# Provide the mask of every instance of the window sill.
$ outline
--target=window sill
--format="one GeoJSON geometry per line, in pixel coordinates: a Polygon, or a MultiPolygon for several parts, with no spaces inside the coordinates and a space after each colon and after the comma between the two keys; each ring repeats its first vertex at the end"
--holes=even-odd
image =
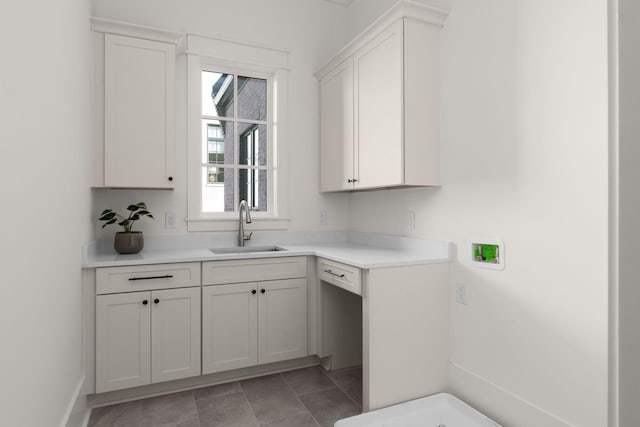
{"type": "MultiPolygon", "coordinates": [[[[210,218],[187,218],[187,231],[192,232],[217,231],[236,231],[238,228],[238,218],[222,218],[218,219],[210,218]]],[[[251,223],[245,226],[246,232],[254,231],[277,230],[287,230],[289,227],[289,218],[277,217],[254,217],[251,223]]]]}

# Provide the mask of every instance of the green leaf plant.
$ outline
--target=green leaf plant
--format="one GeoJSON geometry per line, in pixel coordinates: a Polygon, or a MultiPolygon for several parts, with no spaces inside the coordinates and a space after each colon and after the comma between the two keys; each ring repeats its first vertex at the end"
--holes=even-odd
{"type": "Polygon", "coordinates": [[[129,211],[129,216],[126,218],[110,209],[104,209],[97,219],[105,222],[102,227],[103,228],[108,225],[116,223],[123,228],[125,232],[130,232],[134,222],[145,216],[154,219],[153,215],[149,212],[145,203],[143,201],[136,204],[132,204],[127,207],[127,211],[129,211]]]}

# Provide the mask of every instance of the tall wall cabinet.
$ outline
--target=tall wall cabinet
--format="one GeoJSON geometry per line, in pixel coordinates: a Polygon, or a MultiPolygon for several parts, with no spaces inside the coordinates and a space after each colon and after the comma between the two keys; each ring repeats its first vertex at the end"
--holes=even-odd
{"type": "Polygon", "coordinates": [[[440,95],[440,32],[446,15],[443,11],[410,3],[399,3],[349,44],[316,74],[320,81],[321,115],[321,192],[371,189],[390,187],[439,185],[440,95]]]}
{"type": "Polygon", "coordinates": [[[92,23],[94,55],[93,74],[93,143],[93,187],[132,188],[174,188],[175,178],[175,68],[177,35],[155,31],[147,31],[94,19],[92,23]]]}

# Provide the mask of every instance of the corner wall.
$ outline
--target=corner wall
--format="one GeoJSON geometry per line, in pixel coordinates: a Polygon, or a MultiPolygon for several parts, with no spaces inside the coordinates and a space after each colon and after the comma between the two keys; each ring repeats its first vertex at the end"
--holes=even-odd
{"type": "Polygon", "coordinates": [[[619,426],[623,427],[640,425],[640,408],[638,404],[638,391],[640,387],[640,371],[638,364],[640,357],[640,336],[638,329],[640,322],[640,290],[638,283],[640,268],[637,257],[640,252],[640,222],[638,218],[640,210],[640,193],[637,188],[640,181],[640,148],[638,141],[640,134],[640,56],[640,30],[637,24],[637,18],[640,14],[640,4],[633,0],[618,0],[619,14],[619,147],[618,158],[619,168],[618,231],[619,266],[618,299],[618,349],[618,372],[619,426]]]}
{"type": "MultiPolygon", "coordinates": [[[[601,427],[607,424],[608,209],[607,0],[452,0],[428,4],[448,7],[450,13],[443,31],[442,64],[442,187],[354,193],[350,199],[350,229],[449,240],[457,245],[457,260],[452,271],[452,340],[451,391],[505,425],[518,427],[561,426],[601,427]],[[482,270],[470,266],[468,242],[475,238],[499,239],[505,241],[505,271],[482,270]],[[469,305],[454,303],[453,283],[466,284],[469,305]],[[416,230],[407,230],[407,211],[415,212],[416,230]]],[[[354,35],[395,2],[357,0],[349,7],[349,27],[354,35]]]]}
{"type": "Polygon", "coordinates": [[[3,225],[0,250],[2,277],[0,284],[0,335],[3,341],[0,362],[3,368],[0,404],[3,425],[11,426],[48,427],[65,424],[82,384],[82,298],[80,259],[81,248],[92,236],[90,191],[88,187],[89,111],[89,4],[87,0],[13,2],[0,16],[0,37],[3,41],[0,77],[0,166],[1,199],[0,221],[3,225]]]}

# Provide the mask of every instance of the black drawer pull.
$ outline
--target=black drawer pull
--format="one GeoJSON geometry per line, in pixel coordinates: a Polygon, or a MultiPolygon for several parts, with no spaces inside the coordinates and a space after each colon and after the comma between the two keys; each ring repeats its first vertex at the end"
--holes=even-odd
{"type": "Polygon", "coordinates": [[[340,278],[344,278],[345,276],[345,274],[339,274],[335,273],[331,270],[329,269],[325,269],[324,272],[340,278]]]}
{"type": "Polygon", "coordinates": [[[162,275],[164,276],[160,276],[140,277],[134,277],[127,279],[130,281],[146,280],[157,279],[172,278],[175,276],[171,275],[162,275]]]}

